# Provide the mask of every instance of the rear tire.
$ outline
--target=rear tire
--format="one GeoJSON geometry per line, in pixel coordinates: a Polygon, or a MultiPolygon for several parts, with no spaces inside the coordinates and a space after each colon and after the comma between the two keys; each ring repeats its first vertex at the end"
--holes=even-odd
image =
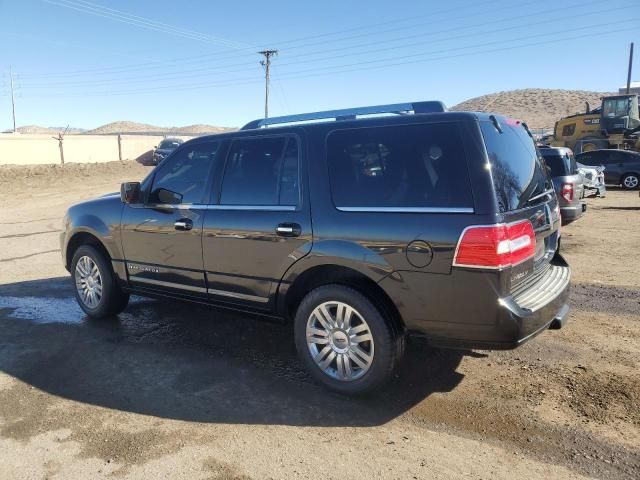
{"type": "Polygon", "coordinates": [[[118,284],[110,262],[100,251],[89,245],[82,245],[76,250],[71,263],[71,271],[74,290],[77,302],[84,312],[92,318],[101,319],[114,316],[123,311],[128,304],[129,294],[123,291],[118,284]]]}
{"type": "Polygon", "coordinates": [[[304,297],[295,314],[294,333],[296,348],[307,369],[316,381],[329,388],[344,394],[354,395],[367,393],[380,387],[389,379],[404,349],[404,338],[395,334],[388,318],[366,297],[354,289],[340,285],[326,285],[314,289],[304,297]]]}
{"type": "Polygon", "coordinates": [[[623,188],[627,190],[633,190],[637,189],[640,185],[640,177],[636,174],[625,174],[622,178],[621,183],[623,188]]]}

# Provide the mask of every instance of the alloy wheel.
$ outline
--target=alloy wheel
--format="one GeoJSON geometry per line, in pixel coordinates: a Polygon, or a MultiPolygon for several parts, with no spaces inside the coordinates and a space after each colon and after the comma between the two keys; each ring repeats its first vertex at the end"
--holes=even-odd
{"type": "Polygon", "coordinates": [[[320,304],[313,310],[307,321],[306,332],[307,345],[312,358],[318,367],[327,375],[340,381],[352,381],[362,377],[371,367],[374,357],[374,340],[369,326],[360,313],[346,303],[338,301],[331,301],[320,304]]]}
{"type": "Polygon", "coordinates": [[[624,186],[629,189],[633,189],[637,187],[639,183],[639,181],[638,177],[632,175],[628,175],[630,176],[625,177],[623,181],[624,186]]]}
{"type": "Polygon", "coordinates": [[[84,305],[92,309],[97,307],[103,295],[103,287],[102,278],[98,267],[94,260],[88,256],[82,256],[77,261],[74,275],[77,290],[80,298],[84,305]]]}

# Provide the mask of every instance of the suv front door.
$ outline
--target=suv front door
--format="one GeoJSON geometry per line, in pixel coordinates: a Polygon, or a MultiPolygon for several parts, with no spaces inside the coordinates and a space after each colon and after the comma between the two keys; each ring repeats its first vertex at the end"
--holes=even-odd
{"type": "Polygon", "coordinates": [[[210,194],[210,178],[215,168],[219,142],[208,142],[190,143],[180,147],[163,163],[156,169],[148,192],[144,192],[145,203],[137,205],[125,204],[122,219],[122,242],[129,282],[134,286],[188,296],[207,297],[202,258],[202,228],[206,207],[205,200],[210,194]]]}
{"type": "Polygon", "coordinates": [[[312,236],[310,209],[304,188],[300,136],[293,134],[253,137],[239,137],[233,140],[229,148],[219,191],[213,198],[205,217],[203,229],[203,255],[209,296],[213,300],[265,310],[272,306],[269,302],[286,270],[311,250],[312,236]]]}

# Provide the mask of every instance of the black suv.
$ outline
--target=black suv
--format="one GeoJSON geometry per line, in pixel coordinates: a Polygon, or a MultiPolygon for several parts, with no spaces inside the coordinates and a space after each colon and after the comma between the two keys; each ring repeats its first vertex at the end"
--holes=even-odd
{"type": "Polygon", "coordinates": [[[402,356],[407,333],[425,336],[433,345],[463,348],[512,349],[545,329],[562,326],[568,309],[570,268],[557,253],[560,229],[558,201],[544,164],[525,125],[512,119],[480,113],[446,112],[441,102],[422,102],[315,113],[253,121],[240,131],[198,138],[182,144],[141,183],[124,183],[119,193],[74,205],[68,210],[61,239],[64,266],[72,273],[78,303],[90,317],[108,317],[125,309],[130,293],[187,300],[292,320],[296,347],[312,375],[320,382],[345,394],[372,390],[387,379],[402,356]]]}
{"type": "Polygon", "coordinates": [[[640,185],[640,153],[638,152],[613,149],[604,149],[580,153],[576,156],[576,160],[582,164],[590,166],[605,166],[604,176],[606,184],[621,185],[625,189],[630,190],[637,189],[640,185]]]}

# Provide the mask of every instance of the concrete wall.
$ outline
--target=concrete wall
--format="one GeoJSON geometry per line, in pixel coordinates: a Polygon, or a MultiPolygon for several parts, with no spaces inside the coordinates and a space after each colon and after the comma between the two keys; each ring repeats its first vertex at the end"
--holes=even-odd
{"type": "MultiPolygon", "coordinates": [[[[19,134],[0,134],[0,165],[12,164],[17,165],[60,164],[60,153],[58,140],[51,135],[19,134]]],[[[115,161],[119,161],[118,140],[118,135],[65,135],[63,145],[65,163],[93,163],[115,161]]],[[[163,136],[129,135],[121,135],[122,160],[135,160],[146,155],[162,140],[163,136]]],[[[180,137],[186,140],[191,137],[180,137]]]]}

